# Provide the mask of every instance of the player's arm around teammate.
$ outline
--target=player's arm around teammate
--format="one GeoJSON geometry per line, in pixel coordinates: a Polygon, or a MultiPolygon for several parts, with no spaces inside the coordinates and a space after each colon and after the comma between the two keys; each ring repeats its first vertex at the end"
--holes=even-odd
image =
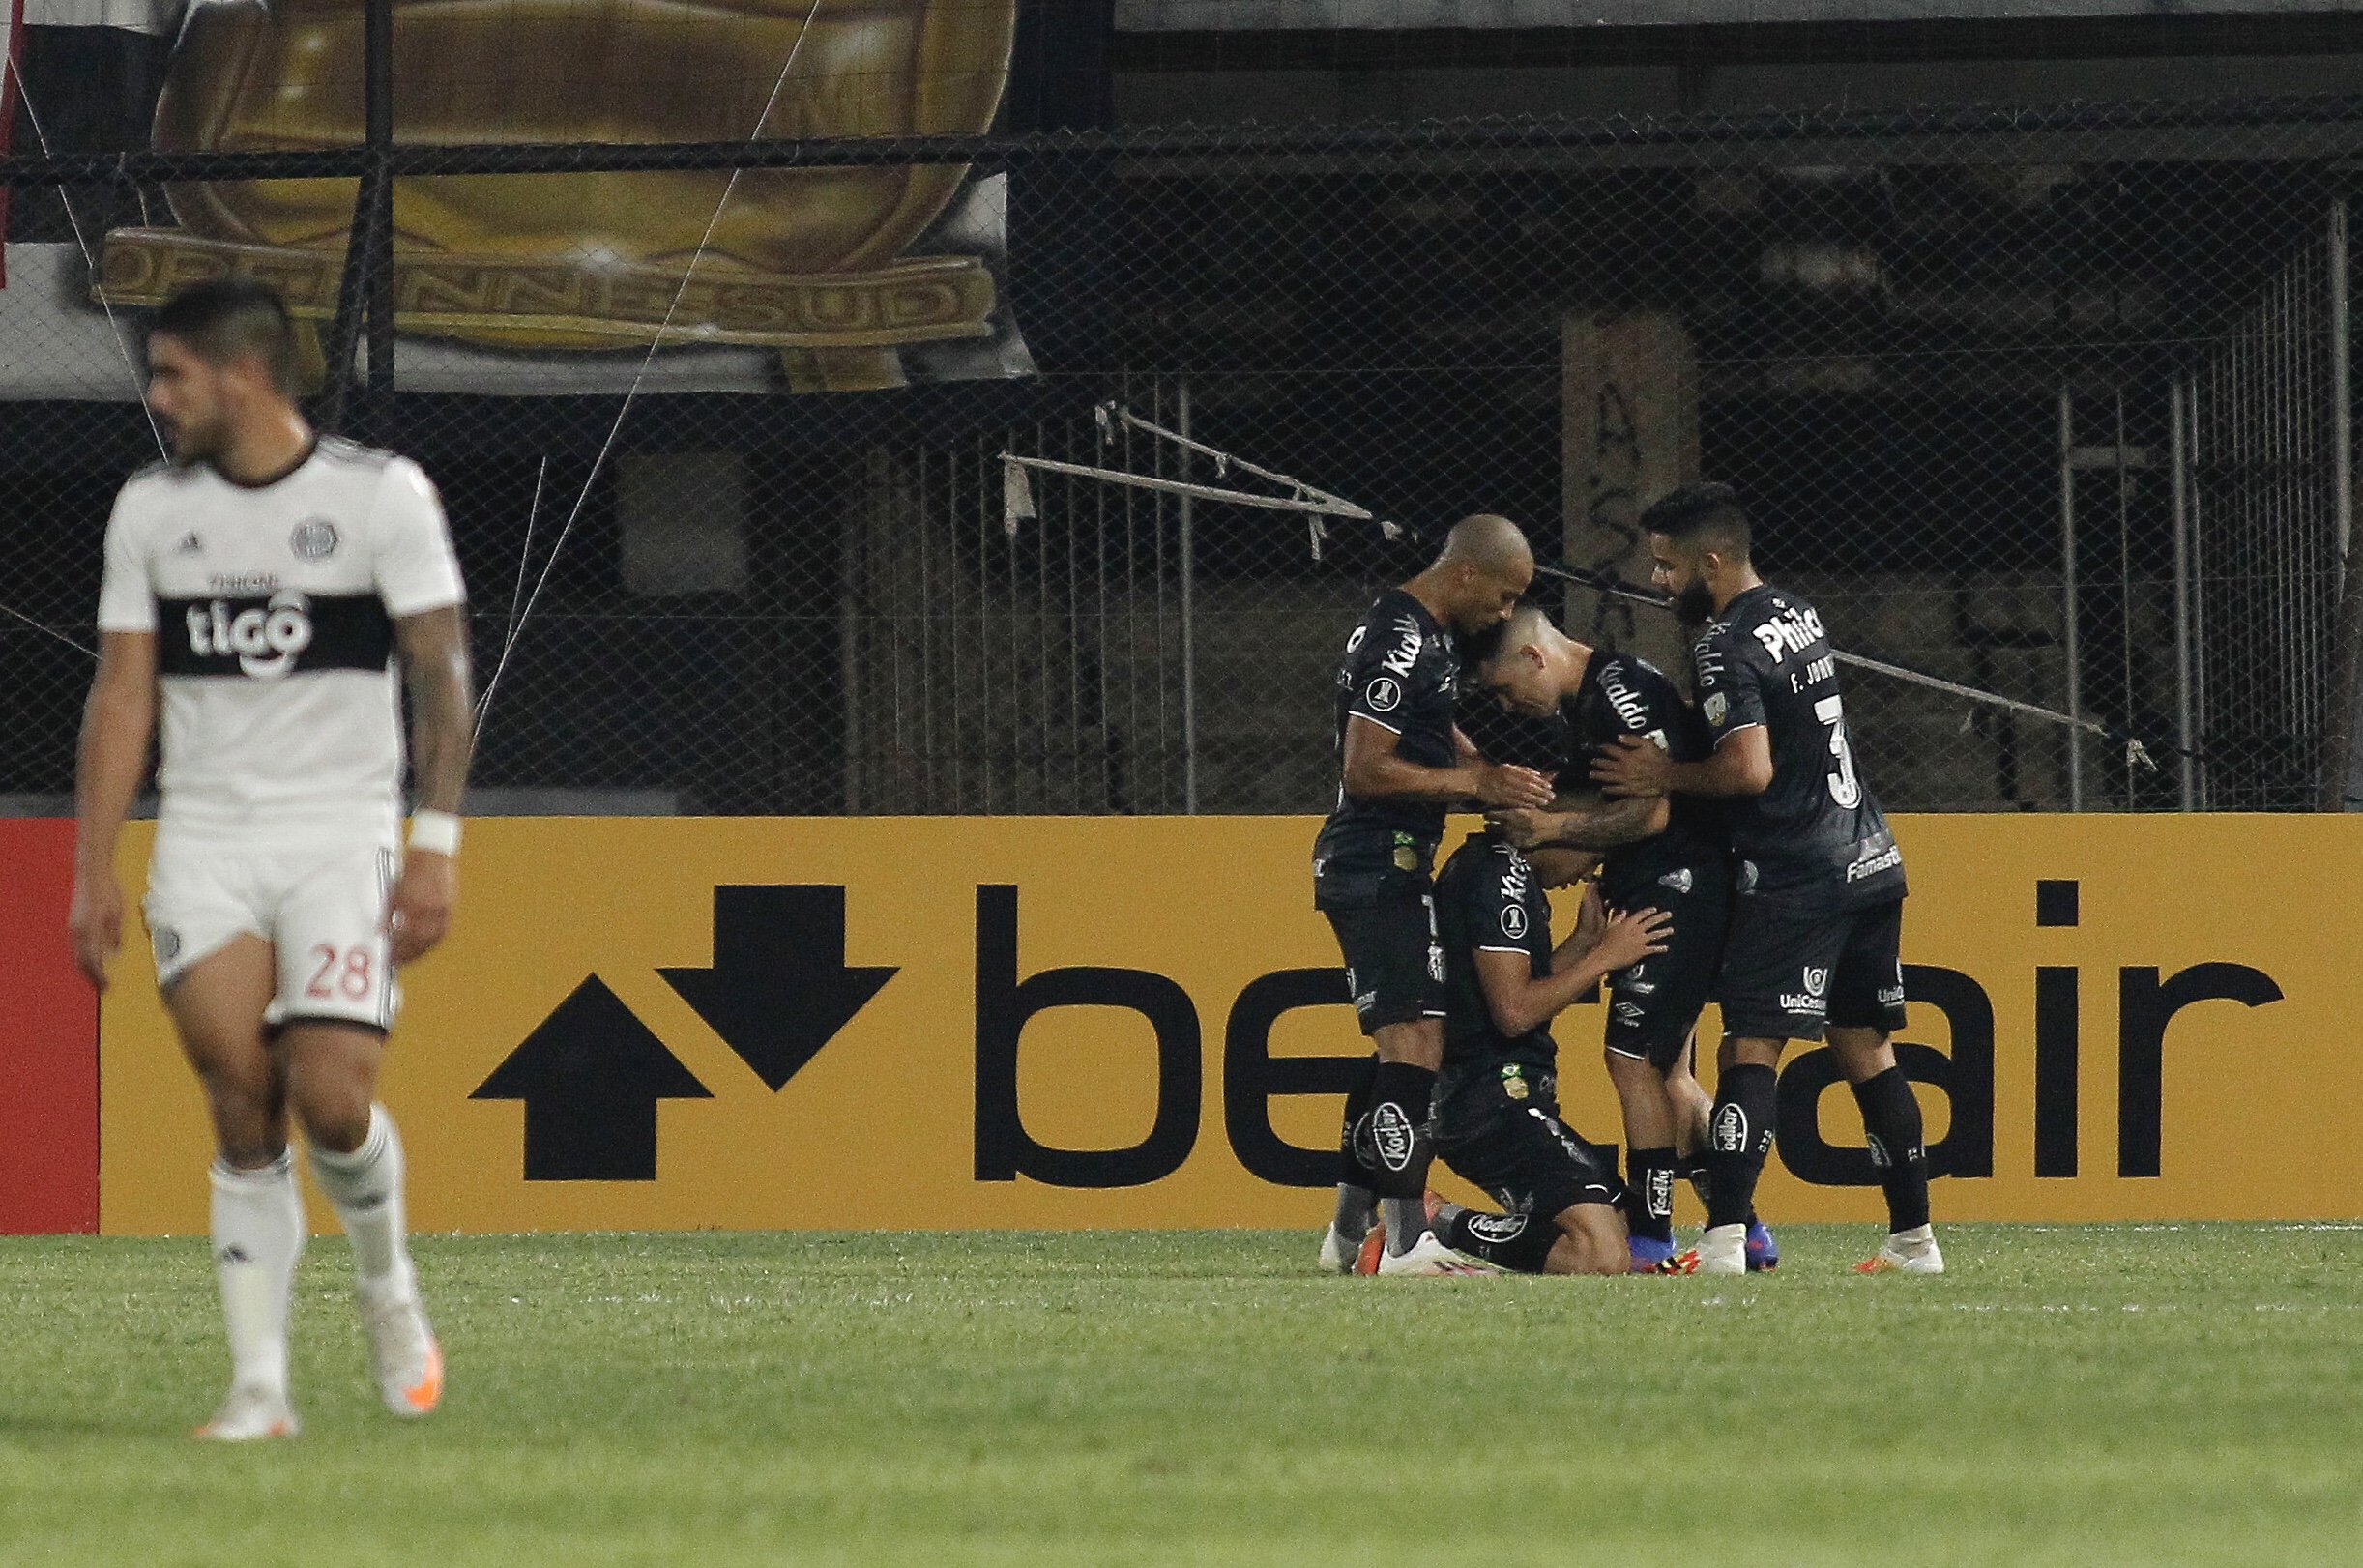
{"type": "Polygon", "coordinates": [[[1350,637],[1335,678],[1334,737],[1340,772],[1336,801],[1313,847],[1314,899],[1336,934],[1357,1020],[1376,1050],[1367,1076],[1349,1097],[1340,1135],[1341,1167],[1336,1213],[1322,1241],[1321,1263],[1333,1271],[1350,1270],[1375,1212],[1386,1223],[1385,1273],[1434,1274],[1453,1271],[1450,1257],[1427,1236],[1423,1199],[1433,1085],[1442,1055],[1444,955],[1437,943],[1431,871],[1447,806],[1474,799],[1488,805],[1541,805],[1552,797],[1548,779],[1527,769],[1498,766],[1477,756],[1452,722],[1459,663],[1453,641],[1501,623],[1532,581],[1532,553],[1515,523],[1481,513],[1455,524],[1441,554],[1421,573],[1377,598],[1350,637]]]}
{"type": "Polygon", "coordinates": [[[1613,796],[1694,795],[1723,798],[1739,869],[1732,928],[1719,987],[1728,1031],[1709,1137],[1709,1227],[1701,1248],[1701,1272],[1737,1272],[1746,1213],[1773,1138],[1777,1068],[1788,1039],[1827,1040],[1860,1108],[1890,1212],[1889,1239],[1862,1271],[1941,1272],[1943,1263],[1929,1225],[1928,1175],[1921,1112],[1889,1042],[1906,1016],[1899,946],[1906,884],[1901,853],[1852,754],[1833,655],[1818,612],[1800,598],[1766,586],[1752,567],[1749,522],[1729,486],[1704,485],[1667,495],[1643,515],[1658,585],[1674,594],[1684,620],[1705,626],[1692,651],[1703,715],[1717,740],[1711,756],[1686,763],[1627,740],[1593,762],[1592,776],[1613,796]]]}
{"type": "MultiPolygon", "coordinates": [[[[1729,848],[1712,805],[1660,795],[1584,799],[1590,762],[1611,740],[1624,736],[1680,761],[1706,757],[1712,747],[1703,722],[1665,675],[1631,654],[1589,646],[1561,631],[1538,606],[1525,605],[1471,654],[1479,683],[1507,711],[1535,721],[1556,718],[1565,743],[1558,773],[1561,796],[1548,811],[1493,811],[1487,820],[1512,846],[1530,851],[1551,846],[1598,857],[1601,894],[1620,906],[1660,906],[1674,915],[1674,935],[1666,952],[1616,974],[1607,1001],[1602,1058],[1623,1112],[1631,1242],[1637,1264],[1659,1265],[1674,1260],[1673,1189],[1682,1163],[1705,1147],[1710,1101],[1688,1071],[1691,1039],[1720,959],[1729,919],[1729,848]]],[[[1778,1257],[1768,1232],[1750,1229],[1751,1259],[1764,1265],[1778,1257]]]]}

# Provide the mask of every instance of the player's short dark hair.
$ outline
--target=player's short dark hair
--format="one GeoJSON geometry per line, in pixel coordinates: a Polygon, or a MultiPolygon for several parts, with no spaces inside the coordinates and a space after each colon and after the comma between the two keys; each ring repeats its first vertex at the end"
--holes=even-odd
{"type": "Polygon", "coordinates": [[[195,282],[172,295],[149,325],[150,335],[170,335],[211,365],[221,366],[249,353],[261,359],[277,389],[292,398],[298,391],[297,351],[294,322],[280,295],[267,283],[249,277],[225,277],[195,282]]]}
{"type": "Polygon", "coordinates": [[[1510,649],[1512,637],[1525,635],[1536,618],[1557,630],[1557,623],[1540,603],[1531,598],[1521,598],[1502,622],[1486,627],[1483,631],[1457,639],[1463,667],[1469,670],[1480,669],[1498,660],[1510,649]]]}
{"type": "Polygon", "coordinates": [[[1707,539],[1716,549],[1744,561],[1748,558],[1752,542],[1749,520],[1734,487],[1726,483],[1708,482],[1679,487],[1651,504],[1641,515],[1640,524],[1646,532],[1660,534],[1684,544],[1707,539]]]}

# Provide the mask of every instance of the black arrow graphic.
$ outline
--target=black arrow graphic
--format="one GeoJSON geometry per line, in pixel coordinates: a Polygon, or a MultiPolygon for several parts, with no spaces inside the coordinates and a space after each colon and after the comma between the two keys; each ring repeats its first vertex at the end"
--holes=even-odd
{"type": "Polygon", "coordinates": [[[656,1105],[662,1099],[712,1098],[711,1093],[595,974],[581,983],[469,1096],[481,1100],[521,1100],[525,1103],[524,1179],[529,1180],[655,1180],[656,1176],[656,1105]]]}
{"type": "Polygon", "coordinates": [[[712,969],[665,968],[657,972],[773,1090],[779,1090],[899,971],[893,967],[848,967],[845,963],[845,889],[841,885],[717,886],[714,899],[714,961],[712,969]]]}

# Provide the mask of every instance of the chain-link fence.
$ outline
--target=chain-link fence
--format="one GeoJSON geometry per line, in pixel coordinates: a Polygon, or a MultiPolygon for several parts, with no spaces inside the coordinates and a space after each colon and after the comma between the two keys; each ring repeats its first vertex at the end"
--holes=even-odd
{"type": "MultiPolygon", "coordinates": [[[[687,171],[715,201],[733,165],[793,224],[799,188],[929,185],[946,212],[866,295],[807,260],[768,280],[726,259],[635,264],[586,254],[502,271],[403,235],[385,289],[402,332],[390,369],[360,370],[344,422],[421,460],[443,488],[471,587],[480,682],[493,682],[476,772],[485,807],[760,813],[1320,811],[1332,790],[1328,677],[1343,637],[1377,586],[1411,574],[1450,520],[1479,508],[1517,518],[1545,562],[1647,578],[1631,520],[1653,495],[1695,477],[1732,481],[1753,508],[1765,575],[1815,599],[1840,647],[2109,726],[2112,740],[1864,671],[1849,677],[1849,706],[1867,773],[1891,809],[2302,808],[2343,794],[2341,565],[2348,533],[2346,211],[2363,102],[2346,100],[1936,112],[1904,117],[1225,130],[670,147],[394,148],[397,199],[545,213],[613,201],[617,171],[687,171]],[[1026,518],[1006,505],[1004,452],[1226,487],[1239,473],[1094,411],[1107,404],[1345,497],[1408,532],[1333,519],[1317,540],[1305,516],[1036,471],[1026,518]]],[[[44,800],[68,791],[108,496],[157,447],[133,395],[139,313],[177,276],[258,270],[305,299],[331,360],[339,341],[338,241],[298,277],[282,252],[174,239],[196,205],[349,213],[363,150],[15,160],[0,329],[0,794],[44,800]]],[[[1665,616],[1553,586],[1578,634],[1680,660],[1665,616]]]]}

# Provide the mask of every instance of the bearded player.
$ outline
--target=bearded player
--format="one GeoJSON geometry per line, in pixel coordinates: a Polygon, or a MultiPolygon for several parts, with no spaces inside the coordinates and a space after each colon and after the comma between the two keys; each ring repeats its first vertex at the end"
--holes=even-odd
{"type": "Polygon", "coordinates": [[[1315,903],[1331,924],[1345,960],[1349,994],[1377,1056],[1368,1076],[1347,1102],[1337,1212],[1320,1249],[1324,1268],[1351,1272],[1375,1212],[1387,1231],[1377,1273],[1415,1276],[1470,1272],[1469,1265],[1428,1233],[1424,1200],[1432,1096],[1444,1055],[1446,977],[1431,875],[1448,806],[1473,800],[1488,806],[1539,806],[1552,799],[1550,780],[1529,769],[1486,762],[1454,724],[1459,663],[1454,640],[1501,624],[1532,579],[1532,549],[1514,522],[1481,513],[1453,525],[1441,554],[1424,571],[1376,599],[1349,638],[1335,680],[1335,740],[1341,773],[1335,806],[1318,835],[1312,859],[1315,903]]]}
{"type": "Polygon", "coordinates": [[[1907,1015],[1899,944],[1907,887],[1901,851],[1852,753],[1832,651],[1818,612],[1800,597],[1764,583],[1753,568],[1750,522],[1729,485],[1702,484],[1672,492],[1642,514],[1657,585],[1674,595],[1685,623],[1706,624],[1692,650],[1697,691],[1713,748],[1704,760],[1683,760],[1629,736],[1594,761],[1591,774],[1614,797],[1692,796],[1721,801],[1737,863],[1732,921],[1717,987],[1727,1032],[1707,1151],[1709,1222],[1700,1247],[1700,1273],[1741,1273],[1748,1207],[1775,1134],[1778,1062],[1789,1040],[1827,1041],[1857,1100],[1890,1212],[1890,1235],[1861,1272],[1941,1273],[1944,1263],[1931,1228],[1922,1114],[1889,1042],[1907,1015]]]}
{"type": "Polygon", "coordinates": [[[469,678],[460,577],[436,491],[410,460],[314,434],[296,407],[294,329],[277,296],[252,280],[194,284],[161,308],[148,335],[148,407],[170,434],[172,460],[136,474],[121,490],[105,537],[99,671],[86,710],[78,765],[78,844],[71,928],[80,967],[102,990],[121,943],[124,904],[113,867],[118,831],[141,781],[160,708],[160,812],[144,912],[164,1003],[207,1097],[218,1151],[210,1175],[212,1240],[233,1367],[228,1398],[197,1436],[233,1442],[296,1434],[288,1384],[288,1298],[307,1228],[288,1143],[290,1118],[303,1129],[314,1176],[352,1242],[360,1311],[384,1404],[398,1416],[423,1416],[441,1400],[444,1360],[423,1309],[405,1237],[403,1147],[374,1088],[399,997],[395,971],[443,938],[454,902],[460,803],[470,746],[469,678]],[[398,662],[412,701],[412,775],[421,799],[404,854],[399,838],[403,764],[398,662]]]}

